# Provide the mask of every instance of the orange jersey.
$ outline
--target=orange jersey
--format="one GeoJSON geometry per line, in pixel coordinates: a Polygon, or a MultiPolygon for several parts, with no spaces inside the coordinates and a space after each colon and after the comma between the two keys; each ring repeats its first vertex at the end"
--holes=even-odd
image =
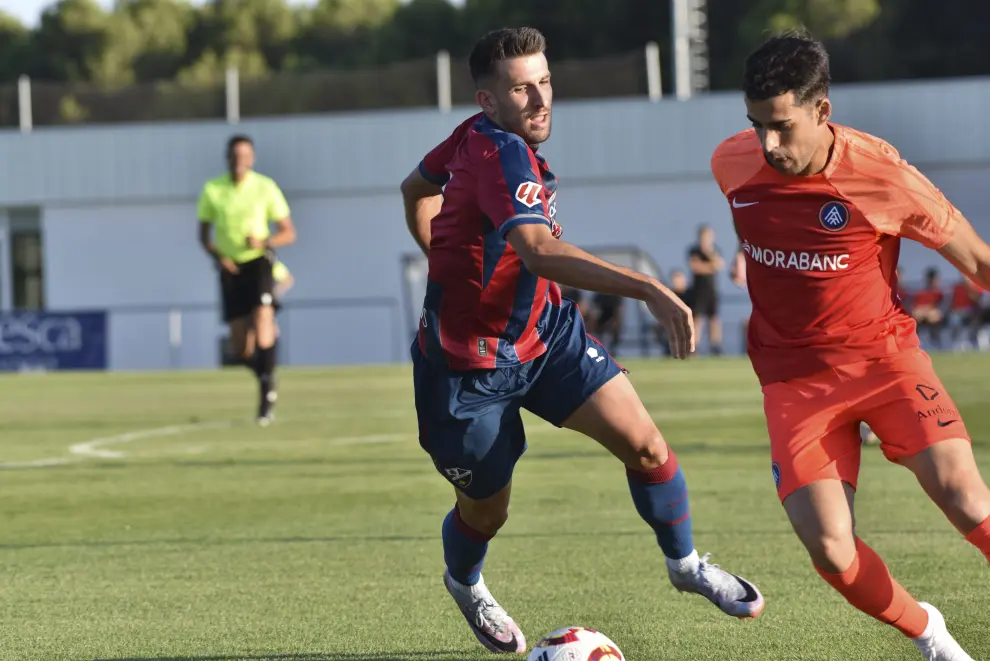
{"type": "Polygon", "coordinates": [[[710,161],[715,180],[729,201],[736,230],[746,261],[747,284],[753,308],[748,330],[748,353],[762,385],[808,375],[841,365],[877,358],[918,346],[916,326],[897,295],[896,268],[902,236],[936,250],[949,242],[962,215],[921,173],[902,159],[894,148],[878,138],[847,127],[830,125],[835,137],[831,159],[822,173],[804,178],[781,175],[765,161],[758,136],[752,128],[721,142],[710,161]]]}

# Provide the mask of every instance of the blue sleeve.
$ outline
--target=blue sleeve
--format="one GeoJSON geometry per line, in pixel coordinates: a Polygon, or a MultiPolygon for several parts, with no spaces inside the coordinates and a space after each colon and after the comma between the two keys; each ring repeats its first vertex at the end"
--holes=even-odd
{"type": "Polygon", "coordinates": [[[425,159],[419,163],[418,170],[421,176],[428,181],[439,186],[444,186],[450,180],[450,174],[446,171],[435,173],[428,169],[426,163],[426,159],[425,159]]]}
{"type": "Polygon", "coordinates": [[[487,159],[483,174],[479,179],[478,200],[481,209],[504,237],[514,227],[525,224],[544,224],[548,229],[552,227],[548,212],[546,191],[534,157],[530,148],[519,139],[512,139],[498,149],[498,153],[487,159]]]}

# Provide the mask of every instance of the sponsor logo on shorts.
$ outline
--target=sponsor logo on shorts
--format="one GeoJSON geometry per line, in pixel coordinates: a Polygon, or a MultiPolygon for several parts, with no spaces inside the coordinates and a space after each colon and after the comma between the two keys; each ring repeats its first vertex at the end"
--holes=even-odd
{"type": "Polygon", "coordinates": [[[823,228],[831,232],[837,232],[842,230],[848,225],[849,219],[849,211],[845,204],[837,200],[833,200],[826,203],[820,208],[819,215],[819,221],[823,228]]]}
{"type": "MultiPolygon", "coordinates": [[[[917,419],[919,423],[924,420],[934,418],[938,427],[943,428],[960,421],[960,415],[956,409],[939,404],[933,408],[928,408],[917,411],[917,419]]],[[[923,400],[931,402],[937,399],[940,395],[940,390],[924,384],[916,384],[916,390],[923,400]]]]}
{"type": "Polygon", "coordinates": [[[443,469],[444,474],[450,482],[459,487],[464,488],[468,487],[472,483],[473,477],[473,471],[456,467],[443,469]]]}
{"type": "Polygon", "coordinates": [[[959,420],[959,412],[955,409],[938,405],[937,407],[917,411],[917,420],[920,422],[931,418],[935,418],[939,427],[945,427],[959,420]],[[949,419],[944,421],[943,418],[949,419]]]}
{"type": "Polygon", "coordinates": [[[781,475],[781,470],[779,465],[777,462],[773,462],[771,468],[772,475],[774,482],[776,488],[780,489],[781,475]]]}
{"type": "Polygon", "coordinates": [[[478,354],[483,357],[488,355],[488,349],[487,340],[483,338],[478,338],[478,354]]]}
{"type": "Polygon", "coordinates": [[[745,253],[754,261],[771,268],[805,271],[828,272],[836,272],[845,270],[849,268],[849,254],[829,254],[780,250],[758,246],[747,241],[743,241],[742,247],[745,253]]]}

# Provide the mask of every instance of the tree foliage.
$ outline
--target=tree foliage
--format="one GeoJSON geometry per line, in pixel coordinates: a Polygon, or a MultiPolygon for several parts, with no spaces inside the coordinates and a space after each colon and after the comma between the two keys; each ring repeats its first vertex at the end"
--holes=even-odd
{"type": "MultiPolygon", "coordinates": [[[[468,0],[456,6],[445,0],[321,0],[310,6],[286,0],[213,0],[194,5],[187,0],[118,0],[109,12],[94,0],[58,0],[46,8],[37,27],[30,30],[0,11],[0,81],[12,81],[22,74],[47,82],[89,82],[111,88],[136,83],[160,82],[213,83],[222,80],[225,68],[236,65],[243,80],[277,73],[372,67],[431,56],[442,48],[462,59],[482,32],[505,25],[533,25],[547,34],[550,60],[593,58],[638,50],[649,40],[661,44],[665,87],[671,87],[670,2],[634,0],[468,0]]],[[[982,33],[990,21],[990,4],[959,0],[806,0],[709,0],[708,22],[711,84],[714,89],[736,88],[744,56],[770,32],[801,25],[826,41],[833,56],[835,78],[840,81],[979,74],[990,69],[990,43],[982,33]]]]}

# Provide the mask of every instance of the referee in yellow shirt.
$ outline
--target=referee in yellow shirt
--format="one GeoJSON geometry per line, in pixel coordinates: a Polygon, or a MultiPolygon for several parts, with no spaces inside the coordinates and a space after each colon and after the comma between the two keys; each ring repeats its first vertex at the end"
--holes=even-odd
{"type": "Polygon", "coordinates": [[[255,154],[252,140],[244,135],[234,135],[227,143],[228,172],[205,182],[198,203],[199,241],[219,267],[224,321],[229,325],[231,344],[236,355],[244,356],[246,365],[255,373],[259,381],[260,399],[257,416],[259,424],[268,425],[274,418],[274,406],[277,396],[274,375],[276,360],[276,330],[273,305],[275,284],[273,269],[275,262],[274,249],[290,244],[295,241],[296,233],[285,196],[272,179],[254,171],[255,154]],[[252,355],[245,355],[248,335],[253,335],[256,347],[252,355]],[[268,227],[272,221],[278,226],[273,235],[268,227]]]}

